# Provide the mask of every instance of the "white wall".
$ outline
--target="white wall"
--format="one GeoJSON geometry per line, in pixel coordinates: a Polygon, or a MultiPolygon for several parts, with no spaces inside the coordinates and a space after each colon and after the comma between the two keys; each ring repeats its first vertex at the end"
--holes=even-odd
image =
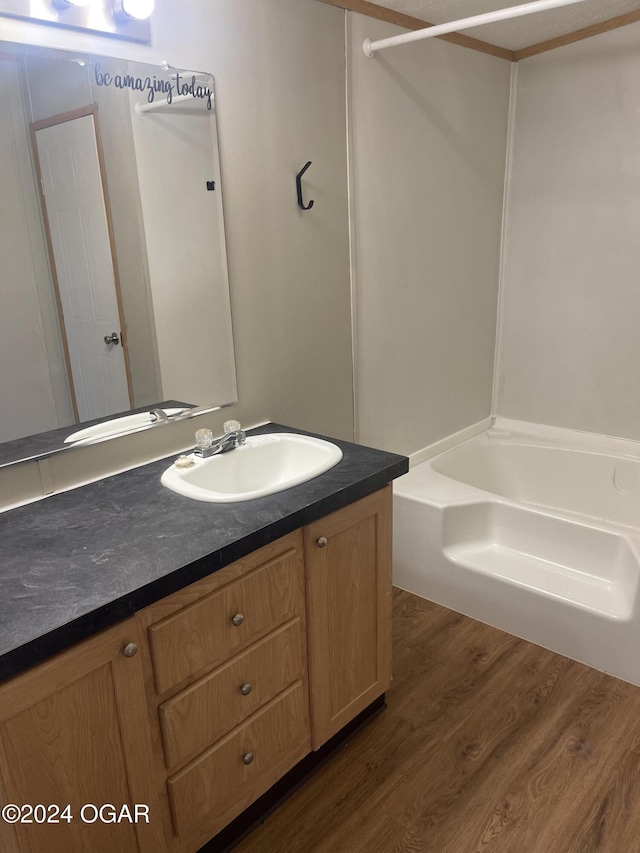
{"type": "Polygon", "coordinates": [[[503,318],[498,375],[498,413],[508,417],[640,440],[640,109],[638,97],[640,86],[639,23],[525,61],[520,63],[502,309],[503,318]]]}
{"type": "Polygon", "coordinates": [[[344,13],[335,7],[313,0],[158,0],[153,21],[154,43],[152,50],[0,18],[0,39],[40,42],[148,61],[167,59],[172,65],[209,70],[215,75],[228,253],[239,401],[237,406],[220,414],[219,423],[231,415],[248,424],[268,419],[345,438],[353,438],[353,414],[345,116],[344,13]],[[295,175],[308,159],[314,162],[306,177],[306,192],[316,201],[313,210],[303,214],[296,205],[295,175]]]}
{"type": "Polygon", "coordinates": [[[357,397],[360,441],[402,453],[411,453],[490,416],[511,63],[436,40],[386,50],[370,60],[361,52],[364,37],[383,38],[402,30],[356,14],[350,16],[351,83],[350,88],[354,170],[355,256],[357,291],[357,397]]]}

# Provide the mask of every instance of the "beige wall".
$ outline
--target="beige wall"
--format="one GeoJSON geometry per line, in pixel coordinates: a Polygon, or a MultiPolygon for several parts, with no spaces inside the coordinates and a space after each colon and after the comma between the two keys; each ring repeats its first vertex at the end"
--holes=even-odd
{"type": "Polygon", "coordinates": [[[498,373],[498,413],[508,417],[640,440],[640,137],[640,113],[637,94],[640,87],[639,23],[520,63],[505,263],[505,282],[502,306],[503,322],[498,373]]]}
{"type": "Polygon", "coordinates": [[[490,416],[491,403],[510,78],[510,63],[436,40],[390,49],[369,60],[361,52],[364,37],[381,38],[401,32],[398,28],[355,14],[351,18],[351,74],[350,99],[352,118],[357,309],[357,396],[360,440],[364,443],[409,454],[490,416]]]}
{"type": "Polygon", "coordinates": [[[172,65],[210,70],[216,79],[221,160],[239,398],[238,406],[219,415],[220,422],[231,414],[247,424],[269,419],[341,437],[353,438],[353,415],[345,123],[344,14],[340,9],[312,0],[159,0],[154,17],[153,50],[0,19],[0,39],[33,41],[144,60],[168,59],[172,65]],[[306,189],[316,202],[313,211],[301,213],[296,206],[295,175],[308,159],[314,163],[307,175],[306,189]]]}
{"type": "Polygon", "coordinates": [[[217,112],[222,173],[239,404],[223,413],[248,423],[268,419],[345,438],[353,437],[348,228],[344,90],[344,12],[315,0],[191,0],[181,3],[179,16],[164,12],[177,6],[170,0],[161,0],[155,26],[156,48],[174,65],[211,71],[216,79],[217,112]],[[308,159],[314,162],[307,175],[307,192],[316,199],[313,210],[303,214],[296,205],[295,175],[308,159]]]}

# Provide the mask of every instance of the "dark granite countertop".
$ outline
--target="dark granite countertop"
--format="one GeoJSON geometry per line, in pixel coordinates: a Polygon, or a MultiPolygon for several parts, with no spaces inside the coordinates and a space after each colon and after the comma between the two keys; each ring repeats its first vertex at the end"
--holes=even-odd
{"type": "MultiPolygon", "coordinates": [[[[225,504],[205,503],[180,496],[161,485],[160,478],[173,456],[0,514],[0,680],[6,679],[170,594],[218,570],[262,546],[385,485],[408,470],[408,458],[330,438],[343,449],[343,460],[323,475],[291,489],[251,501],[225,504]]],[[[271,423],[250,432],[254,434],[274,432],[304,432],[271,423]]]]}

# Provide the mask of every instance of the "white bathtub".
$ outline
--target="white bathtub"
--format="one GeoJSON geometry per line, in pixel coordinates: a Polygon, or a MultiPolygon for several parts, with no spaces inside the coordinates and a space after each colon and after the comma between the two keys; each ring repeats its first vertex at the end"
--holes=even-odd
{"type": "Polygon", "coordinates": [[[535,433],[528,424],[527,431],[492,429],[415,466],[394,484],[394,582],[402,588],[640,686],[640,611],[637,592],[640,573],[640,443],[609,439],[561,430],[535,433]]]}

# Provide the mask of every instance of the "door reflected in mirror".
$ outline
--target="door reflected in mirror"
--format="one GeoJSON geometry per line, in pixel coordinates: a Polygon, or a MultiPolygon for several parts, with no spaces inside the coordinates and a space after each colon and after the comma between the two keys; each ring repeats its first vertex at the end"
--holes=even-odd
{"type": "Polygon", "coordinates": [[[0,394],[4,404],[0,427],[0,461],[6,461],[10,441],[18,460],[23,438],[51,432],[52,452],[84,422],[99,420],[173,400],[211,409],[237,401],[213,78],[208,75],[97,57],[71,55],[0,45],[0,273],[0,394]]]}

